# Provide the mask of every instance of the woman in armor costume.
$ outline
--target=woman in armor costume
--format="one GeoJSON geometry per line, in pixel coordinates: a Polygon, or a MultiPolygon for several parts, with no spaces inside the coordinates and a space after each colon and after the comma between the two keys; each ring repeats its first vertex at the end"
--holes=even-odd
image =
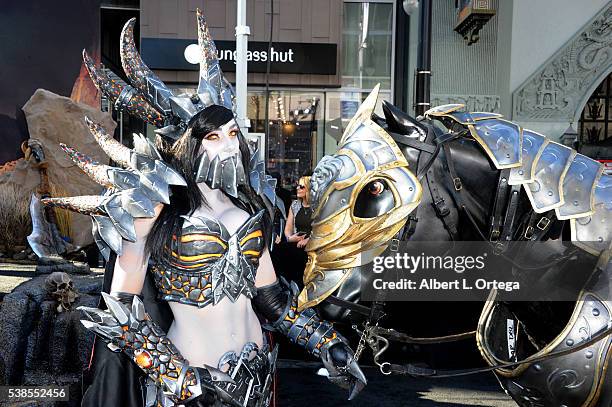
{"type": "Polygon", "coordinates": [[[365,386],[365,379],[346,342],[330,323],[321,320],[313,309],[297,311],[297,286],[277,279],[268,250],[272,240],[270,223],[275,211],[274,181],[264,173],[264,163],[254,160],[233,116],[233,90],[220,71],[216,50],[202,16],[198,10],[199,45],[202,52],[200,83],[196,94],[175,96],[141,60],[133,41],[134,18],[125,25],[121,39],[122,65],[132,85],[122,86],[111,80],[84,55],[85,63],[97,87],[119,107],[159,127],[157,145],[136,134],[134,151],[118,143],[99,125],[88,120],[88,126],[101,147],[120,168],[100,164],[69,147],[61,145],[79,167],[108,190],[103,196],[94,196],[46,199],[43,203],[92,215],[95,240],[108,261],[100,308],[80,308],[86,317],[81,323],[98,336],[93,357],[93,382],[84,395],[83,406],[126,406],[225,405],[264,406],[269,405],[277,350],[270,348],[263,337],[261,321],[322,360],[332,382],[349,389],[351,399],[365,386]]]}

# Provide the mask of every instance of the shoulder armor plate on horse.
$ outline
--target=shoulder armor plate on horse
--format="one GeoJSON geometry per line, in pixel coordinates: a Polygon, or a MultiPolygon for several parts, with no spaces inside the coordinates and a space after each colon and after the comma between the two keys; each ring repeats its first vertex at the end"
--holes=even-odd
{"type": "Polygon", "coordinates": [[[576,154],[567,172],[563,185],[563,192],[564,204],[555,210],[558,219],[563,220],[591,215],[594,211],[594,191],[603,171],[603,167],[600,163],[581,154],[576,154]]]}
{"type": "Polygon", "coordinates": [[[599,178],[594,191],[594,213],[589,216],[572,219],[571,222],[572,241],[579,247],[586,251],[598,256],[601,251],[609,249],[612,238],[612,176],[604,175],[599,178]]]}
{"type": "Polygon", "coordinates": [[[549,142],[549,140],[544,136],[524,128],[523,132],[522,155],[521,166],[517,167],[511,169],[508,181],[509,185],[519,185],[533,182],[534,178],[535,167],[536,159],[549,142]]]}
{"type": "Polygon", "coordinates": [[[522,128],[516,124],[508,121],[496,118],[479,120],[474,124],[467,124],[470,132],[483,148],[498,169],[512,168],[521,166],[522,148],[522,138],[523,140],[522,128]]]}
{"type": "Polygon", "coordinates": [[[559,207],[564,204],[564,200],[562,187],[566,175],[576,153],[575,151],[570,148],[551,141],[545,147],[537,158],[534,171],[534,182],[527,184],[526,191],[535,212],[542,213],[559,207]]]}

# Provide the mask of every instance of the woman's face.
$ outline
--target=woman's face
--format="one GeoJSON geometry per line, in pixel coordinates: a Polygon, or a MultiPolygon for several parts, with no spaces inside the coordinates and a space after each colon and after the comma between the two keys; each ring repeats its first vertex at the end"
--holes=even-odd
{"type": "Polygon", "coordinates": [[[303,180],[299,180],[297,184],[297,197],[299,198],[303,198],[307,195],[306,194],[305,184],[303,180]]]}
{"type": "Polygon", "coordinates": [[[239,153],[239,144],[238,135],[240,132],[237,122],[233,119],[220,127],[206,134],[201,141],[200,153],[206,152],[208,157],[211,161],[218,155],[220,160],[221,160],[239,153]]]}

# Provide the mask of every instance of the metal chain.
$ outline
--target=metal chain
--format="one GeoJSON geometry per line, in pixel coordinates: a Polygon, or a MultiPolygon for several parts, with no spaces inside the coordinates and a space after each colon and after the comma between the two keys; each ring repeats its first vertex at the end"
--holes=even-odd
{"type": "MultiPolygon", "coordinates": [[[[366,341],[366,337],[368,336],[370,328],[370,321],[368,320],[365,324],[364,328],[361,334],[358,345],[354,357],[355,362],[358,362],[359,358],[360,358],[361,354],[365,348],[366,341]]],[[[359,333],[360,332],[357,325],[352,325],[352,328],[359,333]]]]}

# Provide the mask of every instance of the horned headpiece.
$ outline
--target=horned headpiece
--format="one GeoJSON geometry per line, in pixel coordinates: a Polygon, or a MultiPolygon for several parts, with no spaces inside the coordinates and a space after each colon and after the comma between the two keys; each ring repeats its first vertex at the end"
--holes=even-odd
{"type": "Polygon", "coordinates": [[[187,125],[193,116],[210,105],[217,104],[234,111],[234,91],[223,75],[218,61],[216,47],[201,11],[197,9],[198,31],[198,42],[201,53],[199,83],[197,93],[176,95],[144,63],[136,48],[133,35],[136,18],[130,19],[123,28],[120,43],[120,52],[122,66],[131,85],[123,86],[113,80],[102,70],[97,68],[89,56],[83,51],[84,62],[97,88],[113,102],[116,108],[124,111],[158,127],[157,133],[172,139],[178,138],[186,129],[187,125]]]}

